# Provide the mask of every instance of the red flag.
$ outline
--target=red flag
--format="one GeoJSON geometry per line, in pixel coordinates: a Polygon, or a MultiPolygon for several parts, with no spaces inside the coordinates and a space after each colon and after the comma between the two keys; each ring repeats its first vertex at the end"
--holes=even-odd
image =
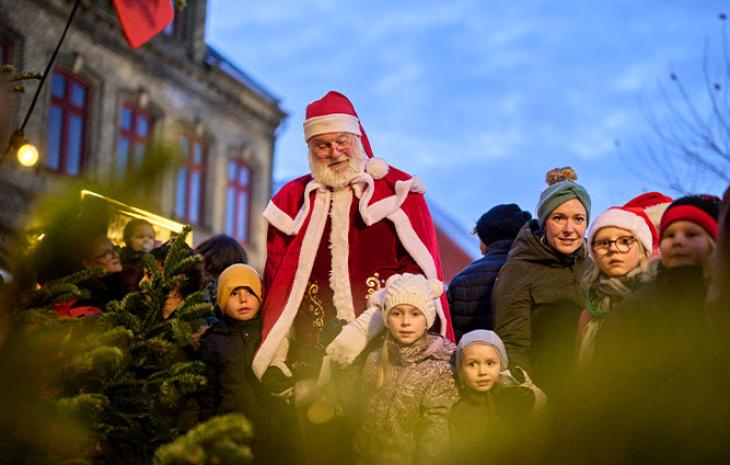
{"type": "Polygon", "coordinates": [[[127,41],[132,48],[136,48],[144,44],[161,31],[172,21],[174,13],[171,0],[114,0],[114,5],[117,11],[123,33],[127,41]]]}

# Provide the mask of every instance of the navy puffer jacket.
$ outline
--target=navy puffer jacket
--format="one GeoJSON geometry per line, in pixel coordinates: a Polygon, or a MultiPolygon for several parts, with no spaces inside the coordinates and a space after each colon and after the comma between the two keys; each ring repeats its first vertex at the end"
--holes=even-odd
{"type": "Polygon", "coordinates": [[[464,333],[477,329],[493,329],[493,314],[490,299],[493,287],[499,271],[505,262],[513,241],[507,239],[496,241],[490,244],[486,255],[472,263],[454,277],[448,288],[447,295],[455,336],[457,342],[464,333]]]}

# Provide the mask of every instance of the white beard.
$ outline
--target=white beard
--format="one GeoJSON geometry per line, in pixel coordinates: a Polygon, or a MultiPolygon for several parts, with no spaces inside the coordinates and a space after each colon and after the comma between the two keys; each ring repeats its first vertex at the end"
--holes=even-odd
{"type": "Polygon", "coordinates": [[[310,170],[314,180],[328,187],[338,190],[348,186],[349,182],[357,176],[364,172],[367,160],[367,156],[365,152],[361,141],[358,137],[353,145],[352,152],[345,168],[338,172],[334,168],[330,167],[331,161],[320,159],[309,150],[309,160],[310,170]]]}

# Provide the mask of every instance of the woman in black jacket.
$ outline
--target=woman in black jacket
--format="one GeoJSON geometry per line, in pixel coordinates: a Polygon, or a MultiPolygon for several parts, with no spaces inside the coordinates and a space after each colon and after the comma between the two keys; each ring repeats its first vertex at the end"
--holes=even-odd
{"type": "Polygon", "coordinates": [[[498,277],[493,293],[493,306],[495,313],[495,329],[504,342],[511,363],[523,368],[548,396],[559,391],[570,371],[574,358],[576,333],[580,313],[585,303],[585,294],[581,282],[587,263],[584,238],[589,218],[591,202],[587,191],[574,181],[578,178],[572,169],[564,168],[548,171],[547,179],[549,186],[541,195],[537,210],[538,219],[530,221],[520,232],[498,277]]]}

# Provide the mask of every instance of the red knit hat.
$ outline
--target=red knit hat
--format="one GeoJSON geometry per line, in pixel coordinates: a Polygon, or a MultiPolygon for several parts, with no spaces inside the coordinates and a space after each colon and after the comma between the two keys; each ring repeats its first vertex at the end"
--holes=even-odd
{"type": "Polygon", "coordinates": [[[365,151],[368,157],[372,158],[373,154],[366,134],[352,103],[345,95],[335,91],[329,91],[324,97],[307,105],[304,125],[305,142],[314,136],[327,133],[345,132],[360,136],[365,151]]]}
{"type": "MultiPolygon", "coordinates": [[[[639,208],[611,207],[596,217],[591,225],[588,235],[588,244],[592,244],[594,236],[601,228],[610,227],[616,227],[630,231],[643,246],[646,251],[650,254],[659,246],[659,238],[656,230],[651,220],[644,210],[639,208]]],[[[588,251],[593,259],[593,251],[591,246],[588,251]]]]}
{"type": "Polygon", "coordinates": [[[661,236],[670,224],[677,221],[690,221],[699,225],[715,240],[717,239],[718,229],[718,220],[721,201],[719,197],[712,195],[689,195],[675,200],[667,209],[661,219],[660,232],[661,236]]]}
{"type": "Polygon", "coordinates": [[[630,200],[624,204],[624,207],[637,208],[644,210],[651,220],[657,230],[660,224],[661,218],[664,212],[671,203],[672,203],[673,199],[659,192],[646,192],[630,200]]]}

